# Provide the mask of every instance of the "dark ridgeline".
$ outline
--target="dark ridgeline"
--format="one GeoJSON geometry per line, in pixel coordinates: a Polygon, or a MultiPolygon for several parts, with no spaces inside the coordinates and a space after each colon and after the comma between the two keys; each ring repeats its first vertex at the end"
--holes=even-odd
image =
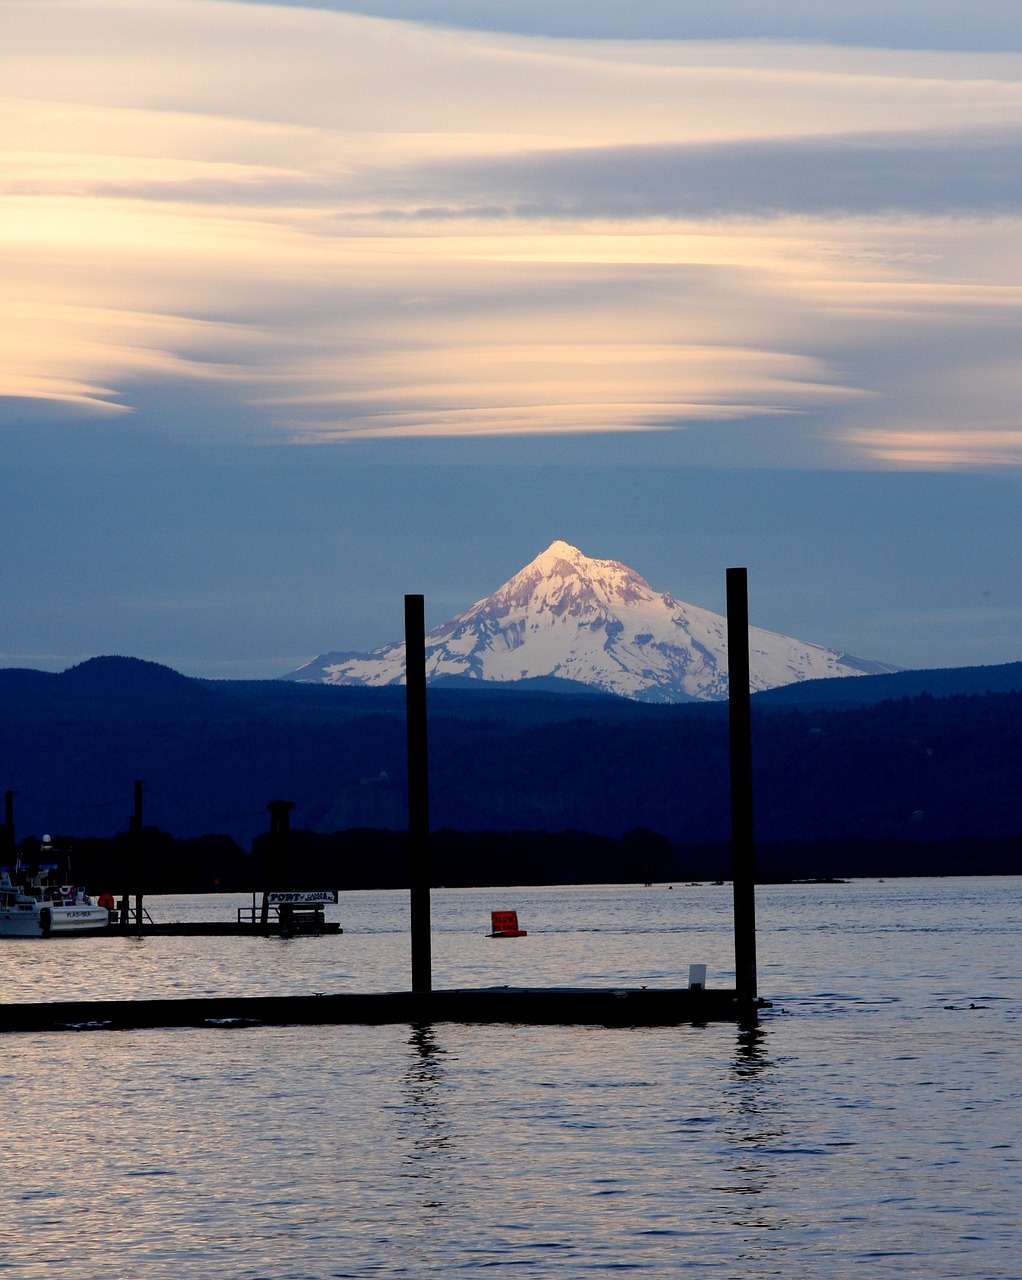
{"type": "MultiPolygon", "coordinates": [[[[246,849],[265,832],[265,801],[276,794],[295,798],[294,832],[398,831],[406,825],[406,691],[400,687],[350,688],[274,682],[204,682],[176,676],[157,681],[143,663],[101,658],[61,674],[0,670],[0,783],[18,793],[18,832],[115,840],[132,778],[147,777],[146,823],[185,841],[217,833],[246,849]]],[[[828,687],[905,688],[899,676],[847,678],[792,687],[793,707],[752,697],[758,879],[819,875],[970,873],[965,847],[972,840],[984,870],[1018,871],[1022,815],[1022,666],[967,673],[959,693],[946,672],[934,690],[856,706],[825,704],[828,687]]],[[[643,829],[660,834],[677,850],[678,868],[656,878],[726,878],[729,824],[727,708],[722,704],[650,706],[613,698],[528,692],[504,687],[453,690],[429,685],[430,820],[434,831],[524,833],[590,833],[595,842],[643,829]]],[[[177,865],[147,833],[146,870],[171,885],[177,865]]],[[[220,856],[208,884],[197,874],[180,888],[226,887],[235,870],[220,856]]],[[[118,893],[135,882],[119,875],[104,887],[118,893]]],[[[577,844],[573,834],[565,839],[565,863],[577,844]]]]}

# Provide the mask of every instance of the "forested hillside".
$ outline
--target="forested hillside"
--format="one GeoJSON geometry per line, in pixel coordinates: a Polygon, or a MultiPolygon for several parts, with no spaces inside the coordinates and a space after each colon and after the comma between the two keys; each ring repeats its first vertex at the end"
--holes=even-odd
{"type": "MultiPolygon", "coordinates": [[[[48,832],[104,837],[127,828],[134,779],[145,779],[145,821],[181,838],[226,833],[245,847],[267,826],[266,803],[279,797],[295,801],[293,827],[325,833],[357,828],[397,830],[404,825],[406,768],[403,689],[340,689],[279,683],[213,683],[187,679],[154,664],[102,658],[59,675],[0,670],[0,788],[14,790],[18,835],[48,832]]],[[[726,707],[699,705],[649,707],[616,699],[535,692],[439,690],[429,692],[431,805],[433,827],[464,831],[578,830],[615,838],[643,828],[686,846],[727,841],[729,827],[726,707]]],[[[761,842],[1010,840],[1022,834],[1022,693],[1002,692],[934,697],[925,693],[849,709],[776,707],[753,701],[756,833],[761,842]]]]}

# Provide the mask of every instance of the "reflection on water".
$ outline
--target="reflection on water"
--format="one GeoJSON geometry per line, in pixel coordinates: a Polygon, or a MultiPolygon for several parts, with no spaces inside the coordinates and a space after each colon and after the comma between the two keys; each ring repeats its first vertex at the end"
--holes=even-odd
{"type": "Polygon", "coordinates": [[[427,1185],[419,1191],[423,1208],[436,1209],[444,1207],[444,1176],[449,1164],[453,1142],[448,1112],[444,1105],[445,1065],[446,1050],[438,1043],[437,1032],[431,1024],[413,1027],[408,1043],[410,1052],[402,1089],[402,1104],[398,1112],[399,1132],[405,1148],[403,1177],[425,1180],[427,1185]]]}
{"type": "MultiPolygon", "coordinates": [[[[1022,1038],[1022,985],[1016,956],[1022,924],[1022,880],[766,887],[758,892],[760,987],[777,1004],[752,1031],[728,1026],[633,1029],[468,1026],[273,1028],[0,1036],[0,1074],[9,1136],[0,1155],[0,1273],[22,1280],[266,1280],[495,1275],[564,1280],[624,1269],[651,1280],[677,1275],[748,1280],[796,1276],[1017,1280],[1022,1038]]],[[[16,942],[2,947],[7,999],[58,998],[62,995],[381,988],[407,985],[406,895],[367,896],[340,906],[347,932],[337,939],[16,942]]],[[[484,936],[492,894],[440,895],[436,956],[456,980],[500,974],[513,981],[668,977],[709,956],[714,983],[722,983],[730,925],[725,895],[602,888],[503,893],[531,930],[521,946],[497,947],[484,936]]]]}
{"type": "Polygon", "coordinates": [[[731,1149],[725,1167],[729,1180],[719,1190],[732,1197],[732,1225],[746,1229],[777,1229],[777,1208],[767,1194],[778,1170],[772,1153],[783,1140],[786,1133],[783,1105],[772,1080],[774,1064],[767,1053],[768,1031],[761,1025],[740,1030],[726,1085],[727,1117],[723,1129],[731,1149]]]}
{"type": "Polygon", "coordinates": [[[736,1053],[730,1065],[729,1096],[732,1114],[732,1124],[728,1131],[730,1138],[745,1145],[762,1146],[784,1135],[779,1126],[777,1093],[770,1087],[774,1064],[767,1052],[769,1031],[762,1025],[738,1031],[736,1053]]]}

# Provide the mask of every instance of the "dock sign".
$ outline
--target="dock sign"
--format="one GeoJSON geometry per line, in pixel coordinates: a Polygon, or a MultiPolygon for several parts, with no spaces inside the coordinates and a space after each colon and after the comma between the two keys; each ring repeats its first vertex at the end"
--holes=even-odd
{"type": "Polygon", "coordinates": [[[338,903],[338,894],[336,890],[330,891],[272,891],[267,894],[267,904],[273,906],[312,907],[338,903]]]}

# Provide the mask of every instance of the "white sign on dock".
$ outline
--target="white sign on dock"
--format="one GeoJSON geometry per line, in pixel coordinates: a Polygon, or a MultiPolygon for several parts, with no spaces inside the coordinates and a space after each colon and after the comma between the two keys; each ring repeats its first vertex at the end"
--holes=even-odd
{"type": "Polygon", "coordinates": [[[267,904],[273,906],[320,906],[337,903],[338,899],[337,890],[331,891],[272,891],[267,894],[267,904]]]}

